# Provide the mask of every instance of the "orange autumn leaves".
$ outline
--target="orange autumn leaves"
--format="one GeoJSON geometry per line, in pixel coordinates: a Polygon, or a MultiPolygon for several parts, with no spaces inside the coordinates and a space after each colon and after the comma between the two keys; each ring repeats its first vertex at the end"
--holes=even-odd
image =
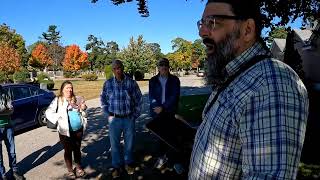
{"type": "Polygon", "coordinates": [[[45,69],[44,68],[49,66],[53,64],[53,61],[51,57],[49,56],[48,49],[44,44],[40,43],[33,49],[30,60],[29,61],[29,65],[34,66],[32,67],[37,67],[41,69],[45,69]]]}
{"type": "Polygon", "coordinates": [[[65,55],[62,65],[63,63],[63,69],[66,71],[74,72],[86,67],[89,65],[88,56],[88,54],[87,53],[80,50],[79,46],[75,45],[71,45],[66,47],[65,55]]]}
{"type": "MultiPolygon", "coordinates": [[[[65,54],[62,63],[64,71],[74,72],[79,70],[88,66],[89,62],[87,53],[81,51],[78,45],[70,45],[65,48],[65,54]]],[[[34,67],[39,67],[37,68],[43,69],[52,65],[53,65],[53,61],[49,54],[48,48],[44,45],[44,44],[40,43],[33,49],[29,63],[29,64],[34,67]]]]}
{"type": "Polygon", "coordinates": [[[5,43],[0,43],[0,71],[6,72],[13,73],[20,68],[20,63],[21,57],[17,51],[16,49],[12,48],[9,44],[5,43]]]}

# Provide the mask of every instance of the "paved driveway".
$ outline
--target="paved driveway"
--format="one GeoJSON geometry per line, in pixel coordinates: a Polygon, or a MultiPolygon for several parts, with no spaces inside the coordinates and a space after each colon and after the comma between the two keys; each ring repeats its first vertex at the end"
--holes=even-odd
{"type": "MultiPolygon", "coordinates": [[[[63,158],[63,149],[58,139],[58,133],[45,127],[40,127],[16,136],[15,138],[18,163],[21,172],[24,173],[26,178],[31,180],[64,179],[63,176],[66,171],[66,169],[63,158]]],[[[82,145],[83,163],[87,175],[85,179],[95,179],[99,178],[104,179],[109,179],[108,170],[111,161],[108,150],[110,146],[109,143],[107,126],[101,111],[99,99],[88,100],[87,102],[89,114],[88,125],[82,145]]],[[[137,120],[137,143],[136,152],[141,173],[145,170],[146,174],[139,173],[144,179],[156,179],[153,177],[158,177],[157,179],[167,178],[159,172],[157,173],[148,168],[154,163],[155,158],[145,161],[145,155],[150,155],[157,156],[157,146],[153,145],[158,140],[143,128],[144,122],[137,120]]],[[[193,94],[206,93],[210,92],[210,88],[205,86],[203,79],[193,76],[180,78],[182,87],[181,92],[182,95],[193,94]]],[[[148,104],[147,87],[141,89],[144,95],[143,98],[143,112],[145,116],[147,114],[148,104]]],[[[5,164],[8,171],[7,155],[3,143],[3,152],[5,164]]]]}

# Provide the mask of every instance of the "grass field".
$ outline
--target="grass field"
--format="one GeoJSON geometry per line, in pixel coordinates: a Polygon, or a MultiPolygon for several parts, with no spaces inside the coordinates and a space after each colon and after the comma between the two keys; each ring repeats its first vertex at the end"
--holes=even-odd
{"type": "MultiPolygon", "coordinates": [[[[103,84],[106,81],[104,80],[91,81],[77,80],[71,80],[72,84],[73,82],[74,90],[75,94],[79,96],[83,96],[86,100],[94,99],[99,97],[102,90],[103,84]]],[[[63,80],[55,80],[54,91],[55,94],[57,95],[62,83],[63,83],[63,80]]],[[[140,88],[144,86],[148,86],[148,81],[139,81],[137,82],[140,88]]]]}
{"type": "Polygon", "coordinates": [[[202,113],[202,111],[209,96],[209,94],[204,94],[206,95],[199,95],[185,96],[181,96],[180,98],[179,105],[178,114],[183,116],[183,118],[189,122],[194,123],[192,122],[197,122],[201,121],[202,113]]]}

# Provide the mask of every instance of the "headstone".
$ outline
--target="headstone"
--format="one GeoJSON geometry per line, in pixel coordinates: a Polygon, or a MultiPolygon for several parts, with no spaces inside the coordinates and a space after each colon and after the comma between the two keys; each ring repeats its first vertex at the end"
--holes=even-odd
{"type": "Polygon", "coordinates": [[[47,90],[47,84],[45,83],[40,83],[40,89],[44,89],[47,90]]]}

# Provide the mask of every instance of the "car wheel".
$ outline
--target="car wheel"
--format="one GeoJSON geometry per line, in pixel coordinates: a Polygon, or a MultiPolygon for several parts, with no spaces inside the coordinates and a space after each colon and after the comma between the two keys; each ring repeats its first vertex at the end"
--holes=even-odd
{"type": "Polygon", "coordinates": [[[37,117],[39,125],[42,126],[46,126],[47,122],[47,119],[45,115],[46,108],[43,108],[43,110],[42,108],[38,114],[38,117],[37,117]]]}

